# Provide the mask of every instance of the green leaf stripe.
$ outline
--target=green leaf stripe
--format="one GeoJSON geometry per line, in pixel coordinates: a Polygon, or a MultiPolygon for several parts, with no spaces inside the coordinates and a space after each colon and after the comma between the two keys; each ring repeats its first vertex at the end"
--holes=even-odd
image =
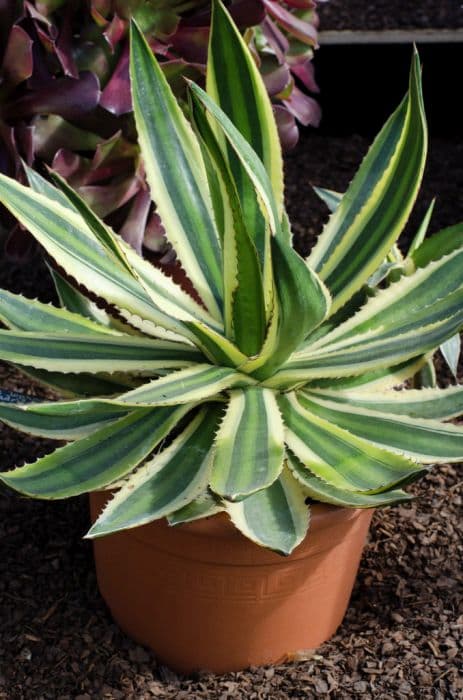
{"type": "Polygon", "coordinates": [[[199,402],[206,400],[233,386],[252,384],[252,379],[231,369],[205,364],[195,364],[193,367],[170,374],[166,377],[154,380],[118,397],[117,402],[129,405],[142,405],[146,406],[188,403],[192,401],[199,402]]]}
{"type": "Polygon", "coordinates": [[[377,492],[389,489],[423,473],[423,469],[412,461],[382,449],[348,432],[343,426],[318,415],[303,397],[287,394],[280,397],[278,401],[286,428],[285,440],[288,446],[305,465],[318,477],[331,485],[344,490],[366,492],[377,492]]]}
{"type": "Polygon", "coordinates": [[[119,336],[105,335],[100,338],[95,335],[77,335],[53,333],[45,333],[39,336],[34,332],[0,331],[0,358],[16,364],[62,372],[86,372],[90,373],[140,371],[190,366],[202,357],[195,348],[178,343],[133,336],[119,336]]]}
{"type": "Polygon", "coordinates": [[[380,291],[363,306],[356,314],[319,340],[307,347],[308,352],[318,347],[334,349],[348,344],[349,339],[358,339],[361,334],[382,331],[384,335],[393,330],[397,335],[438,321],[458,312],[463,300],[463,287],[461,273],[463,262],[463,249],[459,249],[422,269],[418,270],[410,277],[402,277],[399,281],[380,291]]]}
{"type": "Polygon", "coordinates": [[[114,335],[115,332],[78,314],[54,307],[50,304],[45,304],[1,289],[0,294],[0,320],[11,329],[22,331],[67,333],[87,335],[114,335]]]}
{"type": "Polygon", "coordinates": [[[423,173],[427,147],[427,134],[422,97],[419,60],[416,51],[412,63],[408,96],[388,121],[375,141],[343,198],[318,241],[309,258],[309,264],[320,274],[333,296],[333,312],[342,306],[366,281],[386,256],[406,222],[416,197],[423,173]]]}
{"type": "Polygon", "coordinates": [[[168,238],[179,256],[181,263],[206,306],[215,318],[221,319],[222,294],[221,257],[218,236],[215,226],[206,173],[200,148],[191,128],[170,89],[162,71],[138,26],[132,21],[130,63],[133,106],[139,141],[142,149],[148,181],[168,238]]]}
{"type": "Polygon", "coordinates": [[[370,409],[376,412],[406,415],[415,418],[420,418],[436,420],[447,420],[459,416],[463,411],[463,386],[450,386],[444,389],[434,388],[414,390],[390,391],[377,391],[370,393],[366,391],[337,391],[309,389],[308,394],[322,400],[341,404],[345,407],[351,406],[363,409],[370,409]]]}
{"type": "Polygon", "coordinates": [[[137,380],[127,374],[117,373],[113,375],[106,373],[91,374],[87,373],[71,374],[67,374],[46,370],[35,369],[29,366],[17,366],[12,363],[20,372],[31,378],[35,381],[56,391],[63,397],[80,397],[113,395],[127,390],[137,384],[137,380]]]}
{"type": "Polygon", "coordinates": [[[213,363],[227,367],[241,367],[248,359],[246,355],[232,342],[215,331],[211,328],[200,322],[192,321],[184,324],[195,336],[195,344],[204,354],[213,363]]]}
{"type": "Polygon", "coordinates": [[[205,517],[209,517],[225,510],[225,508],[220,499],[209,491],[206,491],[188,504],[168,515],[167,518],[170,525],[174,526],[182,523],[191,522],[205,517]]]}
{"type": "MultiPolygon", "coordinates": [[[[273,233],[278,233],[280,229],[280,217],[272,185],[264,166],[255,151],[228,117],[216,104],[203,89],[194,83],[189,82],[189,87],[211,116],[219,131],[233,149],[238,159],[254,186],[255,191],[261,199],[273,233]]],[[[256,247],[260,255],[262,254],[260,247],[256,242],[256,247]]],[[[265,254],[262,259],[266,259],[265,254]]]]}
{"type": "Polygon", "coordinates": [[[215,407],[201,411],[171,445],[138,470],[135,474],[131,476],[108,504],[87,535],[90,538],[96,538],[109,533],[143,525],[179,509],[198,497],[205,489],[210,471],[211,449],[218,422],[219,412],[215,407]]]}
{"type": "Polygon", "coordinates": [[[341,507],[366,508],[375,508],[403,502],[410,501],[412,497],[405,492],[399,489],[384,492],[377,494],[362,494],[337,488],[316,477],[294,454],[288,451],[287,458],[287,462],[292,474],[304,489],[305,495],[318,502],[327,503],[341,507]]]}
{"type": "Polygon", "coordinates": [[[64,498],[103,488],[126,475],[139,464],[172,429],[189,408],[183,406],[179,408],[139,409],[84,438],[60,448],[31,464],[0,474],[0,480],[9,486],[25,494],[35,497],[54,499],[64,498]]]}
{"type": "Polygon", "coordinates": [[[305,503],[305,496],[292,476],[285,469],[278,479],[268,488],[251,495],[239,502],[226,502],[226,509],[234,525],[248,538],[257,544],[270,549],[280,554],[289,555],[303,540],[307,533],[309,525],[309,509],[305,503]]]}
{"type": "Polygon", "coordinates": [[[272,184],[281,215],[283,208],[283,164],[281,148],[271,102],[254,60],[240,33],[220,2],[214,2],[210,38],[207,69],[207,92],[228,116],[244,137],[250,143],[265,166],[272,184]]]}
{"type": "Polygon", "coordinates": [[[401,415],[393,415],[369,409],[358,408],[351,405],[343,405],[325,401],[308,394],[301,394],[299,398],[302,405],[313,414],[324,420],[331,421],[352,434],[396,453],[405,455],[424,463],[443,462],[457,462],[463,460],[463,428],[433,420],[413,418],[401,415]]]}
{"type": "Polygon", "coordinates": [[[273,387],[284,386],[289,382],[301,382],[323,377],[340,377],[358,374],[371,370],[387,367],[437,348],[440,344],[453,335],[460,329],[463,322],[463,308],[451,317],[429,326],[425,326],[400,335],[395,336],[391,328],[390,335],[376,340],[373,333],[359,342],[332,352],[314,351],[311,357],[307,353],[294,356],[283,369],[265,382],[266,386],[273,387]]]}
{"type": "Polygon", "coordinates": [[[130,409],[126,407],[112,406],[95,401],[84,402],[35,403],[22,405],[0,403],[0,420],[17,429],[34,435],[61,440],[73,440],[83,437],[97,429],[103,424],[113,421],[127,413],[130,409]]]}
{"type": "Polygon", "coordinates": [[[284,432],[280,412],[272,391],[258,387],[250,387],[231,392],[230,400],[216,439],[213,470],[210,484],[213,491],[224,498],[235,500],[269,486],[277,479],[283,467],[284,449],[284,432]]]}
{"type": "Polygon", "coordinates": [[[248,355],[255,355],[260,351],[265,337],[266,323],[266,309],[261,268],[255,246],[249,235],[236,188],[227,164],[201,104],[193,94],[191,104],[196,127],[201,136],[201,142],[205,159],[217,175],[221,185],[218,195],[221,201],[222,228],[221,235],[223,254],[224,311],[225,330],[228,338],[233,338],[238,348],[248,355]]]}
{"type": "Polygon", "coordinates": [[[323,283],[305,264],[302,258],[283,239],[273,237],[272,242],[272,253],[278,305],[276,312],[278,320],[278,332],[272,352],[265,352],[245,365],[247,371],[253,371],[254,376],[263,379],[271,374],[286,361],[293,351],[297,349],[309,332],[318,326],[327,315],[330,304],[330,296],[323,283]]]}
{"type": "Polygon", "coordinates": [[[423,242],[417,249],[412,252],[411,258],[414,264],[419,268],[427,266],[431,261],[438,260],[442,257],[449,254],[458,249],[463,247],[463,222],[455,225],[448,227],[434,234],[423,242]]]}
{"type": "MultiPolygon", "coordinates": [[[[212,27],[210,35],[207,70],[207,93],[225,113],[244,138],[251,146],[263,164],[270,180],[277,206],[278,218],[281,219],[283,208],[283,166],[281,149],[271,104],[255,62],[238,30],[221,4],[216,1],[213,5],[212,27]]],[[[226,145],[227,156],[239,193],[245,218],[253,235],[263,269],[266,264],[268,242],[265,223],[260,207],[255,195],[255,188],[232,145],[229,141],[226,145]]]]}
{"type": "Polygon", "coordinates": [[[427,361],[427,356],[421,356],[407,361],[392,367],[388,367],[368,372],[355,376],[340,377],[320,378],[306,384],[308,390],[328,390],[335,389],[341,391],[350,390],[367,391],[384,391],[398,386],[408,379],[413,378],[423,367],[427,361]]]}

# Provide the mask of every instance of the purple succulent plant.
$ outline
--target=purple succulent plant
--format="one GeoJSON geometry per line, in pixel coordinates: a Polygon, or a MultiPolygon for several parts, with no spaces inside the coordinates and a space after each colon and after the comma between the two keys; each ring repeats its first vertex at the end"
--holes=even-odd
{"type": "MultiPolygon", "coordinates": [[[[211,11],[209,0],[0,0],[0,171],[22,179],[21,159],[50,166],[69,181],[100,216],[105,218],[141,253],[144,247],[170,259],[165,249],[161,223],[150,203],[133,125],[128,68],[128,19],[134,15],[145,34],[153,51],[163,58],[163,69],[180,99],[185,83],[184,76],[199,82],[204,76],[211,11]]],[[[317,93],[311,60],[317,44],[317,26],[316,3],[312,0],[229,0],[229,9],[253,50],[273,101],[283,147],[292,148],[298,140],[297,122],[317,126],[320,116],[319,104],[308,93],[317,93]]],[[[26,256],[32,243],[17,224],[2,216],[9,232],[5,251],[16,258],[26,256]]]]}

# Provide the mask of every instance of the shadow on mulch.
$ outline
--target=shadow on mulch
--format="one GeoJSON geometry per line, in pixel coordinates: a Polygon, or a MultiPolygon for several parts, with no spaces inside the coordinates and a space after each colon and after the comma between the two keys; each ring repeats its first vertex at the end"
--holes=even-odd
{"type": "MultiPolygon", "coordinates": [[[[124,636],[116,627],[97,591],[90,543],[81,539],[89,524],[86,498],[50,503],[28,500],[0,488],[0,700],[92,700],[97,698],[140,700],[154,697],[180,700],[240,698],[282,700],[289,698],[349,698],[457,700],[463,696],[463,677],[461,666],[463,632],[462,477],[456,466],[445,466],[431,472],[421,483],[412,488],[418,499],[410,505],[384,509],[376,513],[349,611],[335,639],[295,663],[216,677],[206,674],[184,680],[157,664],[153,655],[124,636]]],[[[288,198],[299,250],[307,252],[327,213],[310,191],[309,182],[344,191],[367,146],[364,138],[332,139],[313,134],[304,139],[298,151],[288,157],[288,198]]],[[[422,196],[408,231],[413,232],[432,196],[440,194],[431,231],[462,219],[463,147],[441,141],[433,144],[422,196]]],[[[4,261],[0,263],[1,285],[48,301],[53,297],[46,271],[39,262],[21,270],[4,261]]],[[[32,439],[4,426],[0,428],[0,468],[32,460],[53,448],[50,441],[32,439]]],[[[0,370],[0,386],[36,393],[17,373],[3,366],[0,370]]]]}

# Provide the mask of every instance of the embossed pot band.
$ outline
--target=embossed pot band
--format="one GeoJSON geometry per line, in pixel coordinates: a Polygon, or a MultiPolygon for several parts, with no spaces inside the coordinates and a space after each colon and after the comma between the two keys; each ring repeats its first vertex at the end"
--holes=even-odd
{"type": "MultiPolygon", "coordinates": [[[[94,544],[99,588],[115,619],[130,636],[153,649],[161,662],[182,673],[205,669],[220,673],[244,668],[250,665],[274,663],[292,656],[302,649],[314,648],[333,635],[343,618],[352,589],[373,510],[344,509],[317,505],[312,508],[312,521],[309,535],[293,554],[285,558],[256,546],[246,539],[221,515],[173,528],[161,521],[96,540],[94,544]]],[[[96,518],[108,496],[104,493],[91,494],[92,519],[96,518]]]]}

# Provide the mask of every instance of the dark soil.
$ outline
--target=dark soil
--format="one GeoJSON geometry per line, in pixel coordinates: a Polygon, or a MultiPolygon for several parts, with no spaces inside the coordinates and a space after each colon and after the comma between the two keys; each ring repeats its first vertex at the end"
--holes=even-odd
{"type": "MultiPolygon", "coordinates": [[[[418,498],[410,505],[377,511],[348,614],[336,637],[315,652],[294,663],[221,676],[204,675],[181,679],[158,663],[153,655],[124,636],[113,622],[97,590],[90,543],[81,539],[89,524],[86,497],[51,504],[27,499],[0,488],[0,700],[66,700],[174,698],[180,700],[244,698],[274,700],[293,698],[371,699],[390,700],[413,698],[440,700],[463,699],[463,615],[462,474],[455,465],[438,468],[412,490],[418,498]]],[[[363,138],[333,139],[314,134],[304,137],[299,149],[287,158],[289,208],[300,250],[307,251],[327,214],[310,189],[310,183],[344,191],[368,145],[363,138]]],[[[409,229],[413,232],[432,196],[439,194],[432,230],[462,219],[463,146],[441,140],[433,142],[423,193],[409,229]]],[[[38,259],[23,269],[3,261],[0,265],[0,285],[49,301],[54,297],[44,264],[38,259]]],[[[0,463],[2,469],[32,460],[52,449],[52,442],[26,437],[3,425],[0,429],[0,463]]],[[[43,396],[47,395],[4,366],[0,374],[1,387],[43,396]]]]}
{"type": "Polygon", "coordinates": [[[320,30],[373,30],[396,29],[435,29],[463,27],[463,8],[460,0],[427,0],[423,2],[416,2],[412,0],[377,0],[370,2],[363,0],[330,0],[319,3],[320,30]]]}

